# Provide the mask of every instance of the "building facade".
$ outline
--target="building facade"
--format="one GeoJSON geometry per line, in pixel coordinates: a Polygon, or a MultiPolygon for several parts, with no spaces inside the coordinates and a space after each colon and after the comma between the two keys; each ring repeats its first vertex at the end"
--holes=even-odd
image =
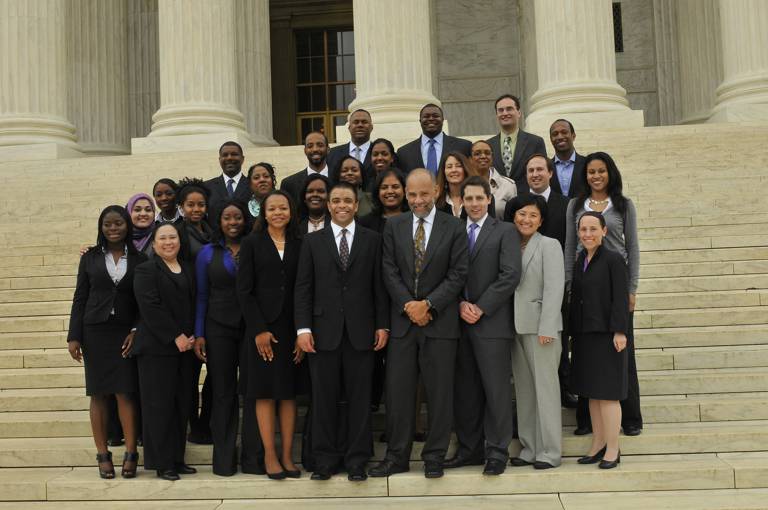
{"type": "Polygon", "coordinates": [[[492,101],[503,92],[521,96],[527,128],[541,132],[554,118],[566,116],[583,128],[629,127],[727,121],[768,121],[768,2],[761,0],[197,0],[1,0],[0,9],[0,158],[69,156],[208,149],[229,138],[250,145],[296,145],[307,131],[321,128],[332,140],[347,133],[343,126],[348,109],[365,108],[374,115],[375,135],[405,137],[418,133],[418,109],[427,102],[442,104],[453,135],[489,134],[496,130],[492,101]]]}

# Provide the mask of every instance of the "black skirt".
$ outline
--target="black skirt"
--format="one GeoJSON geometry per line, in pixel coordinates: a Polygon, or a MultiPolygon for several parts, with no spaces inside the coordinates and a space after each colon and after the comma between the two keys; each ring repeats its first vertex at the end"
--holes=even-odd
{"type": "Polygon", "coordinates": [[[599,400],[623,400],[627,398],[628,388],[628,353],[627,349],[617,353],[613,343],[613,333],[581,333],[574,336],[573,347],[573,356],[571,378],[571,391],[582,397],[599,400]]]}
{"type": "Polygon", "coordinates": [[[123,358],[121,354],[123,343],[132,326],[119,323],[112,316],[107,322],[98,324],[85,324],[83,334],[82,347],[85,372],[86,396],[101,395],[135,393],[138,389],[137,369],[135,359],[131,357],[123,358]]]}

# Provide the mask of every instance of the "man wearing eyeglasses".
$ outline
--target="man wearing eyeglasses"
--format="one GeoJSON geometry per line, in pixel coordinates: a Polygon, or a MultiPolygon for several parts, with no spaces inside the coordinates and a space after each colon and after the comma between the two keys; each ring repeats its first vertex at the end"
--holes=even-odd
{"type": "Polygon", "coordinates": [[[500,129],[500,134],[486,140],[491,146],[494,156],[494,168],[508,177],[513,179],[517,187],[518,194],[528,191],[528,187],[524,163],[534,154],[546,154],[546,149],[543,138],[524,131],[518,127],[521,115],[519,98],[510,94],[504,94],[495,101],[495,110],[500,129]]]}

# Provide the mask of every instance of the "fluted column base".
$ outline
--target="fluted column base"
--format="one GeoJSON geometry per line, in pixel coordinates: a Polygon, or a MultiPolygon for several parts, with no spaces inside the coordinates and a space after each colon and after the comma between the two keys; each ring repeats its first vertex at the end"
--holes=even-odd
{"type": "Polygon", "coordinates": [[[0,160],[7,161],[26,160],[55,159],[84,156],[78,144],[74,126],[68,120],[45,116],[16,114],[0,116],[0,160]]]}

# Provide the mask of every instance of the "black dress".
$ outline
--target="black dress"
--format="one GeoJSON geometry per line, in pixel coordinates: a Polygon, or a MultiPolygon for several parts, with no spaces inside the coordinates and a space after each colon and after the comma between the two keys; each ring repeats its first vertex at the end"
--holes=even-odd
{"type": "Polygon", "coordinates": [[[133,289],[133,276],[136,265],[147,259],[142,253],[127,254],[126,273],[118,283],[114,282],[107,269],[104,251],[95,246],[81,257],[71,311],[68,341],[81,341],[85,372],[86,392],[87,396],[135,393],[138,387],[136,364],[133,358],[123,358],[121,354],[123,343],[138,319],[138,310],[133,289]]]}
{"type": "Polygon", "coordinates": [[[573,363],[571,377],[571,390],[585,398],[603,400],[624,400],[628,395],[628,349],[617,352],[613,343],[614,332],[628,333],[628,277],[626,265],[621,255],[604,247],[599,247],[585,269],[586,250],[581,252],[574,266],[571,291],[570,318],[571,334],[574,338],[573,349],[573,363]]]}
{"type": "Polygon", "coordinates": [[[254,232],[242,241],[240,253],[240,266],[238,276],[238,293],[246,324],[245,342],[247,355],[247,398],[285,400],[292,400],[304,389],[307,373],[304,361],[298,367],[293,361],[296,336],[293,313],[294,305],[294,289],[301,242],[298,238],[287,240],[282,260],[269,235],[264,232],[254,232]],[[256,349],[255,336],[265,331],[271,332],[278,342],[271,345],[275,356],[271,362],[263,360],[256,349]]]}

